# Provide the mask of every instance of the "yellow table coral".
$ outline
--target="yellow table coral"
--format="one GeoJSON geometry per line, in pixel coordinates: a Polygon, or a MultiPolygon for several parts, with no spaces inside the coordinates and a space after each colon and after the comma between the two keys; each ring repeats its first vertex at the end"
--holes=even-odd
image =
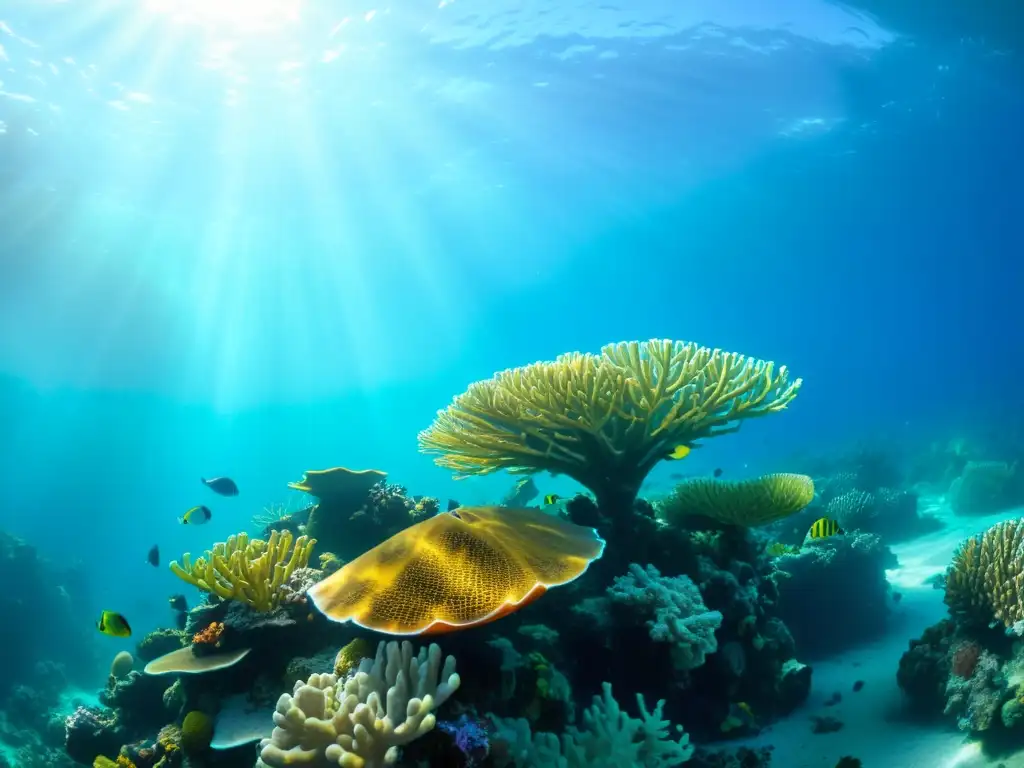
{"type": "Polygon", "coordinates": [[[273,531],[268,542],[258,539],[250,540],[245,532],[229,537],[227,542],[217,544],[193,562],[189,553],[183,555],[181,565],[176,561],[171,562],[170,569],[178,577],[202,590],[223,598],[244,602],[259,611],[270,611],[278,606],[284,593],[284,588],[295,569],[307,567],[316,540],[301,536],[294,540],[291,532],[273,531]]]}
{"type": "Polygon", "coordinates": [[[542,362],[497,373],[493,378],[472,384],[419,435],[420,450],[437,455],[434,462],[464,477],[506,470],[516,474],[549,471],[570,476],[594,492],[600,508],[613,514],[628,512],[643,480],[653,467],[680,446],[692,446],[701,439],[736,430],[743,419],[766,415],[784,409],[797,395],[802,380],[791,380],[786,367],[738,354],[709,349],[690,342],[653,340],[608,345],[598,354],[568,353],[551,362],[542,362]]]}

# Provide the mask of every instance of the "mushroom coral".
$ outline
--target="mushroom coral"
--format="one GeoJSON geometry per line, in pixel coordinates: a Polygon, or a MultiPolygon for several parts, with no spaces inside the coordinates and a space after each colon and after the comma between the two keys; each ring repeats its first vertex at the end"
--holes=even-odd
{"type": "Polygon", "coordinates": [[[452,470],[461,478],[504,470],[521,474],[547,471],[569,475],[594,493],[602,513],[621,518],[629,514],[642,482],[653,467],[680,446],[692,447],[698,440],[737,430],[741,420],[781,411],[797,396],[802,380],[791,380],[786,366],[681,341],[655,340],[605,345],[599,354],[572,352],[550,361],[498,372],[493,378],[474,383],[438,415],[431,426],[419,434],[420,450],[436,455],[434,463],[452,470]]]}

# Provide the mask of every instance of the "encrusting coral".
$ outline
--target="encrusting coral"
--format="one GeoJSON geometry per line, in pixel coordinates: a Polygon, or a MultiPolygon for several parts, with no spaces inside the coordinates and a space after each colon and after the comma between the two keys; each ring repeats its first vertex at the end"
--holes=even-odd
{"type": "Polygon", "coordinates": [[[261,743],[259,765],[280,768],[298,765],[352,768],[380,768],[397,762],[400,748],[432,730],[436,721],[433,710],[443,704],[461,685],[454,658],[450,655],[443,661],[438,645],[423,648],[414,656],[411,643],[380,642],[374,659],[364,659],[354,674],[342,680],[331,674],[312,675],[305,683],[298,681],[292,694],[282,694],[273,717],[275,726],[272,736],[261,743]]]}
{"type": "Polygon", "coordinates": [[[434,463],[453,470],[461,477],[487,474],[502,470],[524,474],[546,471],[568,475],[592,491],[604,513],[621,517],[629,514],[642,482],[652,468],[680,446],[737,429],[740,420],[782,411],[797,395],[802,380],[790,380],[786,366],[679,341],[655,340],[606,345],[599,354],[571,352],[551,361],[498,372],[492,379],[476,382],[454,400],[419,437],[420,450],[437,455],[434,463]]]}
{"type": "Polygon", "coordinates": [[[670,523],[677,523],[692,515],[709,518],[719,523],[744,527],[754,527],[764,525],[797,513],[814,499],[814,482],[806,475],[783,473],[766,475],[751,479],[736,481],[721,480],[713,478],[695,478],[682,482],[674,488],[670,495],[658,503],[657,510],[660,517],[670,523]]]}
{"type": "Polygon", "coordinates": [[[995,619],[1010,627],[1024,619],[1024,519],[1014,519],[995,524],[980,535],[966,539],[956,552],[946,577],[945,601],[954,614],[986,623],[995,619]]]}
{"type": "Polygon", "coordinates": [[[176,561],[170,562],[170,569],[176,576],[204,591],[226,599],[240,601],[261,612],[271,611],[279,605],[286,592],[285,588],[293,571],[307,566],[316,540],[301,536],[294,540],[290,531],[272,531],[268,542],[258,539],[250,540],[245,532],[230,537],[226,543],[219,543],[193,562],[189,553],[183,555],[181,565],[176,561]]]}

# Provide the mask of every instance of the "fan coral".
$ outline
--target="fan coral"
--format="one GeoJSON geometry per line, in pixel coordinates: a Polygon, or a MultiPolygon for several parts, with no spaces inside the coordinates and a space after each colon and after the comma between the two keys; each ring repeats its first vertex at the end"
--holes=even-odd
{"type": "Polygon", "coordinates": [[[256,539],[250,541],[247,534],[241,533],[230,537],[226,543],[219,543],[193,563],[189,553],[184,554],[180,566],[177,561],[171,562],[170,569],[178,577],[202,590],[226,599],[238,600],[261,612],[271,611],[279,605],[284,595],[284,588],[295,569],[306,568],[316,540],[301,536],[294,540],[290,532],[273,531],[268,541],[256,539]]]}
{"type": "Polygon", "coordinates": [[[434,709],[444,703],[460,686],[460,678],[455,672],[455,658],[448,656],[442,668],[440,648],[434,644],[414,655],[410,642],[380,642],[375,659],[364,659],[355,674],[342,681],[332,674],[312,675],[306,683],[297,682],[292,694],[283,694],[277,704],[273,735],[261,743],[260,765],[281,768],[296,765],[324,766],[339,765],[348,768],[380,768],[397,762],[400,748],[432,730],[435,725],[434,709]]]}
{"type": "Polygon", "coordinates": [[[680,670],[690,670],[701,666],[708,655],[718,650],[714,631],[721,625],[723,617],[720,612],[707,610],[697,586],[688,576],[663,577],[654,566],[648,565],[645,569],[635,563],[630,565],[628,575],[617,577],[607,593],[613,602],[636,606],[653,615],[653,619],[647,621],[651,637],[654,641],[673,643],[672,656],[675,667],[680,670]]]}
{"type": "Polygon", "coordinates": [[[739,420],[782,411],[796,397],[802,381],[790,381],[786,366],[679,341],[653,340],[606,345],[599,354],[568,353],[551,362],[542,362],[497,373],[493,378],[472,384],[418,436],[421,451],[436,454],[435,464],[454,470],[461,478],[504,470],[525,474],[544,470],[569,475],[594,493],[601,508],[612,515],[627,516],[642,482],[652,468],[680,445],[692,446],[696,441],[738,429],[739,420]]]}
{"type": "Polygon", "coordinates": [[[962,544],[956,552],[946,577],[945,601],[954,614],[986,623],[998,618],[1007,628],[1024,619],[1024,601],[1021,596],[1024,585],[1024,519],[1013,519],[994,525],[978,536],[971,537],[962,544]]]}

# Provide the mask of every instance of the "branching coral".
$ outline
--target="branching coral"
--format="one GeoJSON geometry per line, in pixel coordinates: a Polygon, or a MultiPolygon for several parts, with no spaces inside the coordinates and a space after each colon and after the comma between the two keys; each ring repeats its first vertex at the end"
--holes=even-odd
{"type": "Polygon", "coordinates": [[[947,572],[945,600],[953,613],[986,623],[998,618],[1007,628],[1024,619],[1024,519],[1015,519],[998,523],[979,535],[969,538],[959,547],[947,572]]]}
{"type": "Polygon", "coordinates": [[[184,554],[180,565],[175,561],[170,564],[171,571],[178,577],[202,590],[223,598],[242,602],[259,611],[271,611],[279,605],[285,593],[283,589],[295,569],[306,568],[316,540],[301,536],[293,541],[292,533],[274,531],[267,542],[258,539],[250,540],[245,532],[230,537],[226,543],[220,543],[193,562],[188,552],[184,554]]]}
{"type": "Polygon", "coordinates": [[[662,719],[663,701],[659,701],[653,711],[648,711],[642,694],[636,694],[640,718],[633,718],[621,709],[612,695],[611,684],[603,683],[601,696],[595,696],[592,704],[583,714],[583,730],[572,726],[560,737],[549,732],[532,734],[527,720],[491,718],[497,729],[495,740],[503,743],[503,756],[496,756],[495,765],[522,768],[673,768],[689,760],[694,752],[687,735],[677,728],[681,735],[674,741],[670,734],[670,723],[662,719]]]}
{"type": "Polygon", "coordinates": [[[796,396],[802,381],[790,379],[786,366],[684,342],[665,340],[609,344],[598,354],[568,353],[551,362],[542,362],[497,373],[493,378],[472,384],[418,436],[421,450],[438,455],[434,461],[464,477],[506,470],[516,474],[549,471],[570,476],[594,492],[601,508],[614,515],[627,515],[642,482],[651,469],[679,446],[737,429],[742,419],[766,415],[784,409],[796,396]]]}
{"type": "Polygon", "coordinates": [[[708,655],[718,650],[714,632],[722,623],[723,615],[717,611],[708,611],[697,586],[688,576],[663,577],[654,566],[648,565],[645,569],[635,563],[630,565],[628,575],[617,577],[607,593],[613,602],[637,607],[651,617],[647,622],[653,641],[672,643],[672,661],[678,670],[690,670],[701,666],[708,655]]]}
{"type": "Polygon", "coordinates": [[[307,682],[297,681],[292,695],[282,694],[273,717],[275,726],[272,737],[261,742],[261,764],[273,768],[302,765],[324,768],[337,765],[346,768],[380,768],[398,761],[400,748],[433,729],[435,724],[434,709],[444,703],[460,686],[453,656],[446,657],[442,669],[440,648],[434,644],[414,655],[410,642],[380,642],[375,659],[363,659],[355,674],[341,681],[334,674],[312,675],[307,682]]]}

